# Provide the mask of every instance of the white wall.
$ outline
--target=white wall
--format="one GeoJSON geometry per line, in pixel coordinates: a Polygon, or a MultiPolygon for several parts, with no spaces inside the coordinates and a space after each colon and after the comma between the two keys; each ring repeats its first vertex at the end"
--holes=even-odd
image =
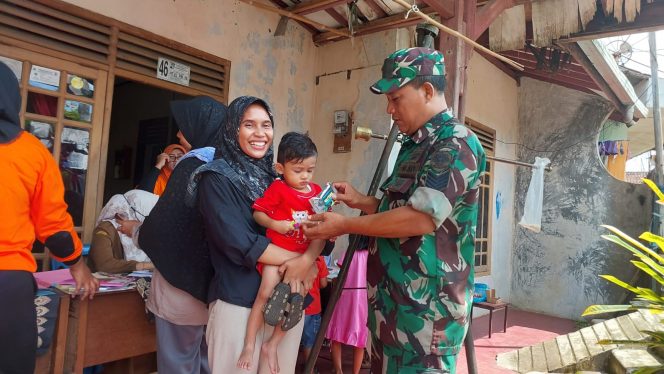
{"type": "MultiPolygon", "coordinates": [[[[468,77],[466,115],[469,118],[495,130],[497,139],[509,143],[516,142],[518,119],[518,91],[517,82],[497,68],[477,53],[473,53],[467,72],[468,77]]],[[[494,162],[492,206],[493,212],[491,219],[492,227],[491,275],[476,278],[476,282],[485,283],[496,290],[496,295],[506,300],[510,299],[511,281],[511,263],[514,229],[516,223],[514,219],[513,206],[522,202],[514,202],[515,176],[515,166],[509,164],[494,162]]],[[[495,156],[510,159],[516,159],[515,145],[508,145],[497,141],[495,156]]]]}
{"type": "Polygon", "coordinates": [[[305,130],[312,117],[314,92],[314,63],[317,49],[312,42],[311,34],[298,24],[289,20],[285,36],[273,37],[280,16],[237,1],[222,0],[216,1],[170,0],[116,0],[110,1],[88,0],[65,0],[70,3],[100,14],[107,16],[231,61],[230,93],[229,100],[242,95],[253,95],[265,99],[272,106],[275,117],[275,130],[280,137],[287,129],[305,130]]]}
{"type": "MultiPolygon", "coordinates": [[[[328,181],[348,180],[360,191],[366,194],[386,141],[374,140],[367,142],[353,139],[351,147],[352,151],[347,153],[333,153],[333,115],[335,110],[347,110],[353,112],[356,125],[372,128],[375,133],[389,133],[392,118],[386,113],[386,100],[384,95],[376,95],[370,92],[369,86],[380,78],[382,64],[385,57],[402,46],[409,47],[409,30],[392,30],[350,40],[325,45],[319,48],[316,64],[316,75],[330,74],[319,78],[319,83],[315,90],[316,94],[311,134],[318,147],[319,159],[315,179],[320,185],[328,181]],[[351,68],[350,79],[347,79],[347,72],[351,68]]],[[[347,237],[339,238],[335,251],[335,258],[347,248],[347,237]]],[[[354,212],[344,207],[336,207],[335,210],[347,214],[358,215],[359,211],[354,212]]]]}

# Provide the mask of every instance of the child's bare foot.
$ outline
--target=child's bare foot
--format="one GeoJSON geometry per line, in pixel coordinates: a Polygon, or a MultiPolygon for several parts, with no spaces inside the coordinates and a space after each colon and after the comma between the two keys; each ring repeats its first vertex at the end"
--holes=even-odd
{"type": "Polygon", "coordinates": [[[251,370],[251,365],[253,358],[253,347],[245,347],[242,352],[240,357],[236,365],[239,369],[251,370]]]}
{"type": "Polygon", "coordinates": [[[262,345],[261,350],[261,357],[267,358],[269,367],[271,374],[277,374],[280,370],[278,362],[277,348],[278,348],[277,344],[271,344],[269,341],[262,345]]]}

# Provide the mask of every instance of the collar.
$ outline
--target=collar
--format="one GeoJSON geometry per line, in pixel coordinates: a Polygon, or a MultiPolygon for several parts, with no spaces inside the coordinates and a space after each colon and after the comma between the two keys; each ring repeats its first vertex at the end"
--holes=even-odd
{"type": "Polygon", "coordinates": [[[420,143],[439,128],[446,123],[455,118],[454,117],[452,110],[449,108],[437,114],[428,121],[421,127],[411,136],[407,137],[411,140],[416,144],[420,143]]]}

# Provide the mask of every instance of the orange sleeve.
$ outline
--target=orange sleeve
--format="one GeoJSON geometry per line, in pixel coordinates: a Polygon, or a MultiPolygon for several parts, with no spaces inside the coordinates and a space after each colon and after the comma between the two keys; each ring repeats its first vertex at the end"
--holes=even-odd
{"type": "MultiPolygon", "coordinates": [[[[36,237],[41,242],[47,244],[54,258],[65,263],[72,263],[80,257],[82,252],[82,244],[74,228],[72,219],[67,210],[67,206],[64,200],[64,187],[61,174],[52,156],[43,149],[44,165],[43,171],[37,181],[31,203],[31,219],[34,224],[36,237]],[[67,232],[71,237],[71,244],[68,239],[63,242],[66,244],[56,250],[48,245],[49,240],[56,236],[60,238],[65,237],[67,232]]],[[[62,244],[63,240],[58,240],[58,244],[62,244]]]]}

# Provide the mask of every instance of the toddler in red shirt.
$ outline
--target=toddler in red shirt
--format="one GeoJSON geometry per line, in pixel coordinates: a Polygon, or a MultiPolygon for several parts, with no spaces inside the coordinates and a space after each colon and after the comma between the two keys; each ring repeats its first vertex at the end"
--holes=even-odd
{"type": "MultiPolygon", "coordinates": [[[[253,205],[255,221],[267,229],[266,236],[276,245],[293,252],[304,253],[310,248],[318,257],[325,244],[324,240],[308,241],[304,236],[300,226],[314,212],[309,200],[321,192],[321,187],[311,182],[317,159],[317,149],[312,140],[306,135],[290,131],[282,137],[278,150],[276,170],[282,177],[274,181],[266,190],[263,196],[257,199],[253,205]]],[[[273,325],[280,325],[280,328],[275,328],[272,336],[263,343],[261,354],[267,357],[271,373],[279,372],[277,356],[277,348],[286,331],[297,324],[302,318],[303,297],[298,294],[291,294],[289,286],[281,282],[281,277],[276,266],[259,264],[258,269],[263,279],[249,317],[243,349],[237,364],[237,368],[250,369],[254,351],[256,336],[264,322],[273,325]],[[288,301],[287,317],[282,318],[282,308],[265,304],[271,299],[280,299],[283,305],[288,301]]]]}

